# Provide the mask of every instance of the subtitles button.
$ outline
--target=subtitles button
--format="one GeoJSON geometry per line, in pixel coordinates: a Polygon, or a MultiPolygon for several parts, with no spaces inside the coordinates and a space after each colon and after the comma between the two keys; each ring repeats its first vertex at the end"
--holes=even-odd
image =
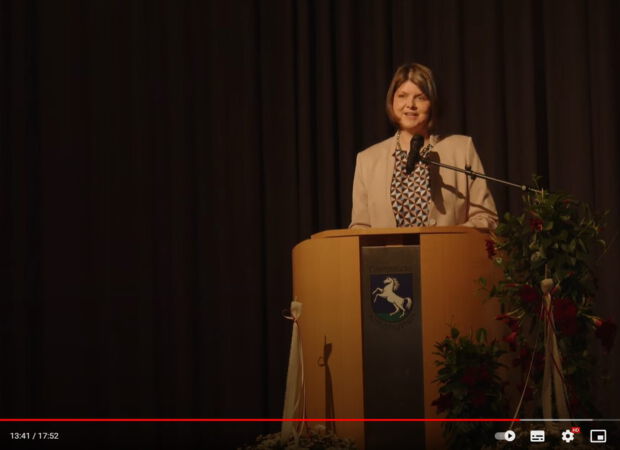
{"type": "Polygon", "coordinates": [[[606,430],[604,429],[593,430],[595,429],[591,430],[590,431],[590,442],[593,443],[606,443],[607,441],[607,437],[606,430]]]}
{"type": "Polygon", "coordinates": [[[530,442],[545,442],[545,431],[543,430],[531,430],[530,433],[530,442]]]}

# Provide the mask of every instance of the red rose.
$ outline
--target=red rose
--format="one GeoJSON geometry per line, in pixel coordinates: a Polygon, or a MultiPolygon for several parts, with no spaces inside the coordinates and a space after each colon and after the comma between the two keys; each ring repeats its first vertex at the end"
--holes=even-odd
{"type": "Polygon", "coordinates": [[[577,307],[571,299],[565,298],[560,298],[558,299],[554,299],[553,306],[553,314],[555,323],[557,330],[567,336],[573,336],[579,331],[579,324],[577,320],[577,307]]]}
{"type": "Polygon", "coordinates": [[[499,320],[505,323],[512,331],[517,332],[520,330],[520,326],[519,321],[506,314],[502,314],[497,316],[496,315],[496,320],[499,320]]]}
{"type": "Polygon", "coordinates": [[[461,381],[465,384],[469,386],[474,386],[477,382],[476,371],[473,367],[468,367],[465,371],[464,375],[461,377],[461,381]]]}
{"type": "Polygon", "coordinates": [[[540,307],[541,297],[537,289],[531,286],[527,285],[523,285],[519,290],[519,295],[522,301],[525,305],[531,309],[536,309],[540,307]]]}
{"type": "Polygon", "coordinates": [[[597,324],[595,335],[601,342],[608,353],[612,348],[617,331],[617,326],[614,321],[608,319],[604,319],[597,324]]]}
{"type": "Polygon", "coordinates": [[[465,384],[471,387],[475,385],[480,382],[488,382],[491,378],[490,374],[487,368],[482,366],[476,367],[466,367],[464,374],[461,378],[461,381],[465,384]]]}
{"type": "Polygon", "coordinates": [[[511,351],[515,351],[516,349],[516,345],[517,333],[518,332],[514,331],[513,332],[507,335],[502,339],[509,344],[511,351]]]}
{"type": "Polygon", "coordinates": [[[478,373],[479,380],[484,383],[491,381],[491,374],[488,369],[488,368],[480,366],[478,373]]]}
{"type": "Polygon", "coordinates": [[[530,364],[531,358],[531,352],[529,348],[526,344],[523,344],[520,349],[519,353],[519,357],[514,359],[512,363],[513,367],[521,366],[522,370],[526,371],[530,364]]]}
{"type": "Polygon", "coordinates": [[[538,217],[531,217],[529,222],[530,228],[532,232],[539,232],[543,230],[543,221],[538,217]]]}
{"type": "Polygon", "coordinates": [[[447,410],[451,409],[453,405],[453,396],[451,391],[446,394],[440,394],[439,398],[434,401],[430,404],[437,407],[437,413],[440,414],[447,410]]]}
{"type": "Polygon", "coordinates": [[[495,244],[492,240],[487,239],[485,242],[487,254],[489,259],[493,258],[497,253],[496,249],[495,244]]]}
{"type": "Polygon", "coordinates": [[[471,404],[475,407],[479,407],[484,406],[487,402],[487,398],[484,392],[480,391],[473,391],[470,397],[471,404]]]}

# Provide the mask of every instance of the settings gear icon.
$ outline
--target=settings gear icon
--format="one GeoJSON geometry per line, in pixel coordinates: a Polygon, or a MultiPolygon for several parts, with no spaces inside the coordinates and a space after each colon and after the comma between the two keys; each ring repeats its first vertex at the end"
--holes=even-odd
{"type": "Polygon", "coordinates": [[[575,439],[574,437],[574,433],[570,430],[566,429],[568,430],[563,431],[562,434],[562,440],[567,443],[569,443],[575,439]]]}

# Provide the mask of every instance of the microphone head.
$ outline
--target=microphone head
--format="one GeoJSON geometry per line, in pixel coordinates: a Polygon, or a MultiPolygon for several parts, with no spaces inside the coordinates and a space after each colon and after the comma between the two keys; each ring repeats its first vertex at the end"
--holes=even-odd
{"type": "Polygon", "coordinates": [[[414,166],[420,161],[420,152],[422,147],[424,143],[424,137],[416,133],[412,138],[410,142],[410,149],[407,161],[406,167],[406,171],[409,175],[413,170],[414,166]]]}
{"type": "Polygon", "coordinates": [[[420,150],[424,143],[424,137],[418,134],[417,134],[412,137],[410,144],[410,150],[420,150]]]}
{"type": "Polygon", "coordinates": [[[410,144],[410,152],[412,152],[412,156],[414,165],[420,160],[420,152],[424,144],[424,137],[418,134],[417,134],[412,137],[410,144]]]}

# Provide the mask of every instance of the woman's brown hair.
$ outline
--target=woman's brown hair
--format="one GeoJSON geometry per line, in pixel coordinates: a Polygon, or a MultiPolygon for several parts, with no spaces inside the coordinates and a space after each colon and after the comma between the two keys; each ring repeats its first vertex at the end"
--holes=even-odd
{"type": "Polygon", "coordinates": [[[404,82],[410,81],[417,85],[420,90],[425,94],[430,101],[431,107],[431,114],[428,126],[429,131],[433,131],[437,126],[438,112],[438,99],[436,87],[432,71],[427,67],[421,64],[415,63],[410,63],[401,66],[397,69],[390,84],[386,98],[386,112],[391,122],[396,126],[398,125],[393,109],[393,101],[395,93],[404,82]]]}

